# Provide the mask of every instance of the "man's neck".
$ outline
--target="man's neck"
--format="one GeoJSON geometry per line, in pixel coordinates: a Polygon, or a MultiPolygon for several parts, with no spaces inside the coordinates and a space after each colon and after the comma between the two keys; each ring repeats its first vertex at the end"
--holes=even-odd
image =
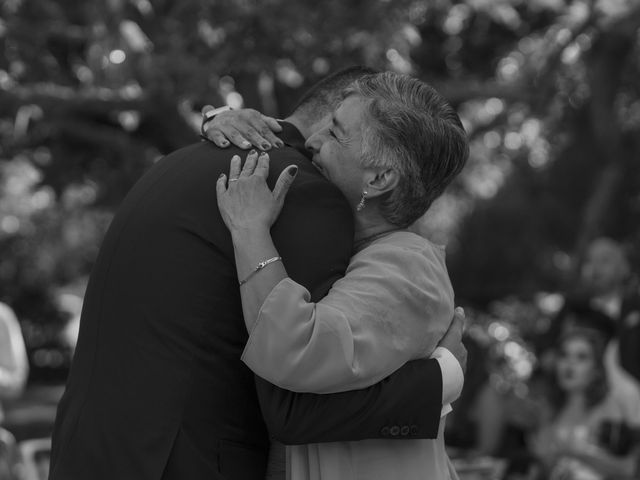
{"type": "Polygon", "coordinates": [[[300,132],[306,141],[313,133],[319,130],[326,118],[323,117],[314,121],[307,117],[294,113],[288,117],[283,120],[289,123],[296,127],[300,132]]]}

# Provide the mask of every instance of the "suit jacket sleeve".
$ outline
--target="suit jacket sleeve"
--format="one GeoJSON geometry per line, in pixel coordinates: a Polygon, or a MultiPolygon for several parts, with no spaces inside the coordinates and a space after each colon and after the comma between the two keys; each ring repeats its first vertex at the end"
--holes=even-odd
{"type": "Polygon", "coordinates": [[[442,391],[442,375],[436,359],[411,361],[382,381],[366,389],[332,394],[297,393],[279,388],[256,376],[256,385],[264,418],[270,433],[277,440],[288,445],[343,441],[352,441],[375,438],[436,438],[440,419],[442,391]],[[407,435],[394,434],[394,425],[405,434],[409,426],[407,435]]]}
{"type": "MultiPolygon", "coordinates": [[[[262,412],[272,436],[285,444],[298,444],[378,438],[395,438],[396,426],[408,434],[396,438],[436,438],[442,403],[442,375],[437,360],[419,360],[407,364],[386,379],[366,389],[329,395],[291,392],[277,387],[257,377],[256,382],[262,412]]],[[[298,186],[290,191],[281,215],[272,230],[275,245],[283,258],[289,276],[309,290],[313,302],[323,297],[337,278],[343,275],[350,260],[353,236],[351,211],[345,205],[344,200],[328,182],[308,179],[299,174],[297,180],[298,186]],[[295,231],[287,231],[292,225],[295,231]]],[[[272,177],[279,175],[276,169],[272,177]]]]}

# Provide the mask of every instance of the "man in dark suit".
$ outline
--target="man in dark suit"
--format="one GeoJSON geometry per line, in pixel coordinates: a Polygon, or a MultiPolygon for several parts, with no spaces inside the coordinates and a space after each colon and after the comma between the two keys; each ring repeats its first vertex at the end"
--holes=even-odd
{"type": "MultiPolygon", "coordinates": [[[[119,480],[223,479],[258,480],[264,477],[270,434],[286,443],[306,443],[386,437],[432,438],[436,435],[443,395],[442,359],[412,362],[384,381],[365,390],[333,395],[297,394],[279,389],[255,377],[239,359],[248,336],[243,321],[231,239],[216,206],[215,182],[220,173],[228,171],[230,157],[241,150],[221,150],[204,141],[168,155],[151,168],[126,197],[107,232],[87,289],[76,350],[65,394],[60,402],[53,439],[50,480],[102,479],[119,480]]],[[[327,82],[281,126],[285,147],[272,152],[270,183],[290,164],[298,165],[298,176],[272,234],[291,277],[306,286],[318,300],[348,265],[353,239],[351,212],[339,192],[314,169],[304,148],[304,135],[331,107],[342,87],[364,71],[344,72],[327,82]]]]}

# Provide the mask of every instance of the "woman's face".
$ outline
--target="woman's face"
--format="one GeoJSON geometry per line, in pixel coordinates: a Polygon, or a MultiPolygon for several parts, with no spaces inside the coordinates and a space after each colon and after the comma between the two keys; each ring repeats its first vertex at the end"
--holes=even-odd
{"type": "Polygon", "coordinates": [[[584,391],[590,384],[594,378],[596,367],[596,362],[594,352],[590,344],[586,339],[578,337],[566,339],[561,346],[556,366],[556,371],[558,383],[561,389],[567,392],[584,391]]]}
{"type": "Polygon", "coordinates": [[[327,179],[337,186],[353,207],[360,201],[365,185],[364,174],[366,170],[360,163],[362,140],[362,130],[364,122],[366,102],[362,97],[351,95],[346,98],[331,116],[327,124],[308,138],[305,146],[313,152],[313,163],[327,179]]]}

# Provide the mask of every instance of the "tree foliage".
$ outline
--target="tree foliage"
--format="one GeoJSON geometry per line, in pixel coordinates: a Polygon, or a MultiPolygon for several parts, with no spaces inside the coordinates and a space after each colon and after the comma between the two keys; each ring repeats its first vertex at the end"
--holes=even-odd
{"type": "Polygon", "coordinates": [[[15,307],[24,320],[52,322],[53,316],[42,299],[57,288],[87,276],[112,212],[135,181],[158,157],[197,139],[198,109],[205,103],[253,106],[275,116],[285,116],[302,90],[332,70],[357,62],[411,74],[431,82],[457,107],[471,136],[472,154],[464,173],[418,228],[449,244],[450,268],[459,299],[482,304],[503,296],[562,288],[571,278],[587,240],[604,233],[637,245],[640,221],[640,115],[639,48],[640,6],[632,0],[357,0],[353,1],[269,0],[5,0],[0,6],[0,297],[15,307]]]}

